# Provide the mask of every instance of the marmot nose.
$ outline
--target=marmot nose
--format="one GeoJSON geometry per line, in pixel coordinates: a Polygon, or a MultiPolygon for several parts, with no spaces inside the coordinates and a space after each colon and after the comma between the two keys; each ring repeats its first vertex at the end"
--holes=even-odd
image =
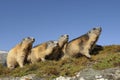
{"type": "Polygon", "coordinates": [[[33,38],[33,41],[35,41],[35,38],[33,38]]]}

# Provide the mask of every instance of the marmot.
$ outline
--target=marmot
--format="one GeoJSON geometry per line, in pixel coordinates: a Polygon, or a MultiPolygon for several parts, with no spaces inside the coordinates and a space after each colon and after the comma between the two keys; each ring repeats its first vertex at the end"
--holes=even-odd
{"type": "Polygon", "coordinates": [[[28,38],[24,38],[21,42],[21,43],[18,44],[8,52],[7,59],[7,67],[10,69],[14,69],[17,65],[17,64],[21,67],[23,67],[24,64],[26,59],[32,48],[33,43],[35,40],[35,39],[31,37],[26,37],[28,38]]]}
{"type": "Polygon", "coordinates": [[[29,55],[27,60],[32,63],[35,63],[41,61],[45,61],[46,59],[44,58],[48,55],[52,54],[53,51],[57,48],[58,44],[58,42],[56,41],[47,41],[49,42],[45,42],[34,47],[32,49],[31,53],[29,55]]]}
{"type": "Polygon", "coordinates": [[[62,58],[60,57],[62,57],[64,53],[63,54],[65,46],[68,42],[69,38],[69,35],[65,34],[63,35],[61,35],[58,40],[58,46],[54,51],[52,54],[46,56],[46,59],[51,60],[58,60],[62,58]]]}
{"type": "Polygon", "coordinates": [[[86,56],[87,58],[91,58],[91,55],[89,54],[94,47],[94,46],[96,43],[101,33],[102,29],[101,27],[97,27],[95,28],[94,28],[85,34],[77,38],[72,40],[69,42],[68,43],[66,46],[65,50],[65,54],[63,58],[62,59],[66,58],[67,57],[80,57],[82,55],[86,56]]]}

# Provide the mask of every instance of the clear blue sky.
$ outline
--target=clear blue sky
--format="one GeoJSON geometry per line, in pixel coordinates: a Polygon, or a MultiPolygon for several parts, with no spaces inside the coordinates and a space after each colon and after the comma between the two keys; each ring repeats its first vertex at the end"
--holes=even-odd
{"type": "Polygon", "coordinates": [[[103,45],[120,44],[120,0],[0,0],[0,50],[9,50],[21,41],[24,37],[31,36],[35,38],[36,40],[34,44],[35,45],[50,40],[57,40],[61,34],[69,34],[70,38],[70,40],[82,35],[94,27],[99,26],[101,26],[103,30],[101,35],[97,43],[98,44],[103,45]]]}

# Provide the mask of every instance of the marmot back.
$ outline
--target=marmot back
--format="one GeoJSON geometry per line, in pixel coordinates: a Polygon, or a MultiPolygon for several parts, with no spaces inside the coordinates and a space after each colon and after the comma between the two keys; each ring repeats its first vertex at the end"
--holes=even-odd
{"type": "Polygon", "coordinates": [[[90,53],[89,55],[90,51],[94,48],[94,46],[96,43],[100,35],[102,30],[101,27],[96,27],[98,28],[94,28],[87,33],[77,38],[70,41],[66,46],[65,50],[65,54],[64,58],[67,57],[80,57],[82,55],[87,56],[85,57],[91,58],[90,53]]]}
{"type": "Polygon", "coordinates": [[[28,57],[28,61],[33,62],[31,63],[35,63],[41,61],[45,61],[46,59],[44,58],[48,55],[52,54],[53,51],[57,48],[58,44],[58,42],[56,41],[47,41],[49,42],[45,42],[39,45],[38,45],[33,48],[31,53],[28,57]]]}

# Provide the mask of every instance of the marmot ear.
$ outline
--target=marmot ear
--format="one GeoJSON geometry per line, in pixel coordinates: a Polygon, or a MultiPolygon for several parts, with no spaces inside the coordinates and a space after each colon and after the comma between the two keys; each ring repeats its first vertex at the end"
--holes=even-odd
{"type": "Polygon", "coordinates": [[[32,39],[29,37],[25,37],[27,38],[23,38],[22,41],[29,39],[32,39]]]}
{"type": "Polygon", "coordinates": [[[27,37],[27,39],[31,39],[31,37],[27,37]]]}
{"type": "Polygon", "coordinates": [[[21,42],[21,43],[27,39],[29,38],[23,38],[21,42]]]}
{"type": "Polygon", "coordinates": [[[96,30],[96,28],[93,28],[93,30],[96,30]]]}

